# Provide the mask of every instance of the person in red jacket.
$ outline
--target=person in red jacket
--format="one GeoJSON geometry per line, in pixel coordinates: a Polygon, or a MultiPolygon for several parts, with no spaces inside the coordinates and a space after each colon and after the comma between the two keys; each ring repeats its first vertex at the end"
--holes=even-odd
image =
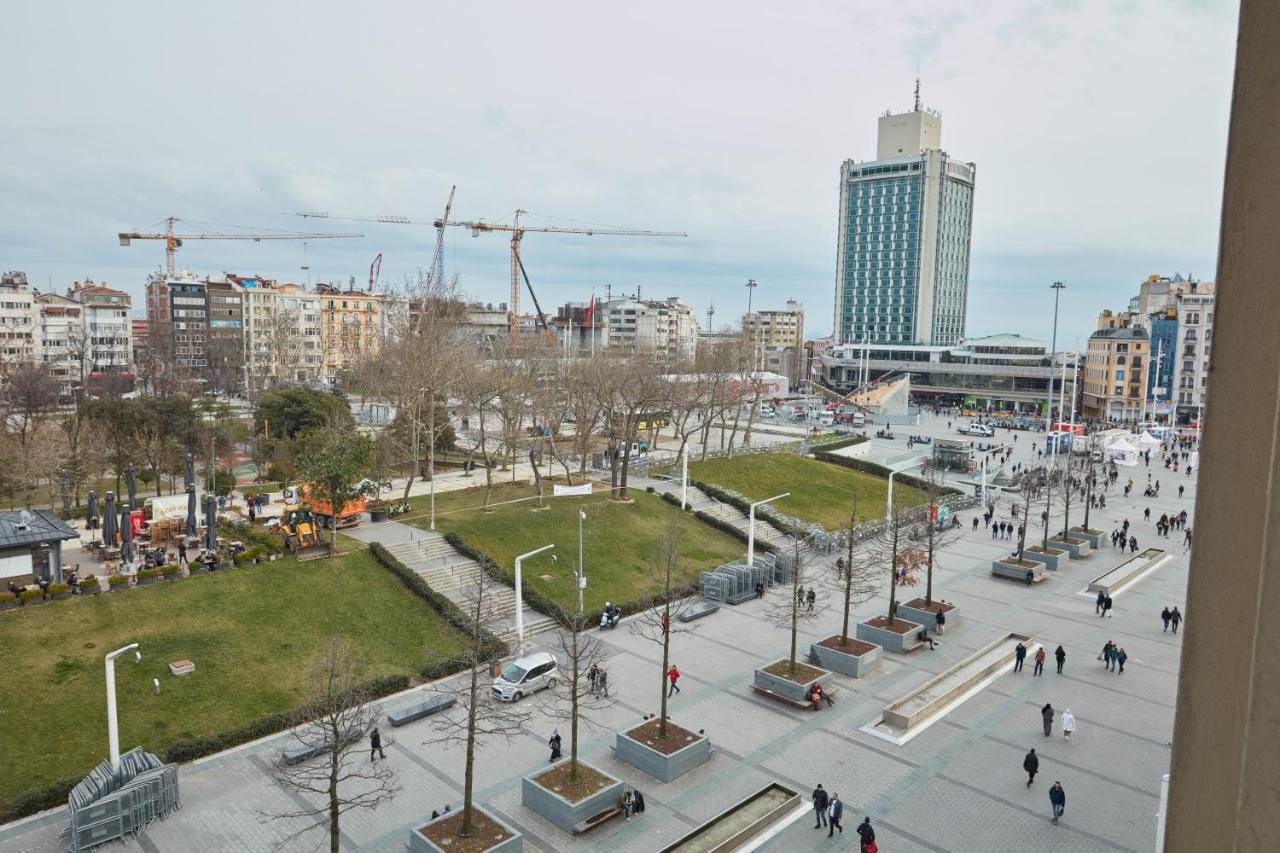
{"type": "Polygon", "coordinates": [[[674,663],[673,663],[667,673],[667,677],[670,683],[668,698],[674,693],[681,692],[677,682],[680,676],[680,672],[674,663]]]}

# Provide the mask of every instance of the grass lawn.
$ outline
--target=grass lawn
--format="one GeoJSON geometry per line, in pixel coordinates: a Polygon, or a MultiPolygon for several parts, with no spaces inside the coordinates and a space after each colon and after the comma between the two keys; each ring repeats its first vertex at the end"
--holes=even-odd
{"type": "MultiPolygon", "coordinates": [[[[680,571],[691,580],[698,572],[745,556],[745,546],[736,539],[713,528],[644,490],[630,489],[633,504],[610,503],[607,492],[598,491],[594,496],[545,498],[549,510],[531,511],[533,500],[502,504],[534,495],[529,484],[496,484],[491,501],[493,512],[482,512],[483,487],[437,494],[437,530],[442,533],[455,532],[467,542],[492,556],[501,565],[510,569],[517,555],[554,542],[555,550],[524,561],[523,582],[568,607],[577,603],[572,580],[578,553],[578,508],[585,509],[587,517],[584,526],[584,563],[588,586],[584,593],[584,607],[589,610],[602,608],[605,602],[634,602],[653,589],[653,581],[648,569],[654,563],[657,546],[675,519],[680,539],[680,571]],[[557,562],[549,560],[549,553],[557,554],[557,562]]],[[[410,522],[426,528],[426,497],[410,499],[414,509],[410,522]]]]}
{"type": "MultiPolygon", "coordinates": [[[[764,499],[780,493],[791,492],[789,496],[778,501],[775,506],[780,513],[818,523],[830,532],[847,527],[852,495],[856,492],[858,522],[884,516],[887,496],[887,479],[870,474],[791,454],[768,453],[690,463],[689,474],[691,479],[734,490],[754,500],[764,499]]],[[[905,485],[895,479],[894,504],[910,506],[925,503],[927,499],[922,491],[905,485]]]]}
{"type": "Polygon", "coordinates": [[[364,552],[339,557],[298,564],[291,559],[79,599],[0,613],[0,647],[6,650],[0,672],[0,728],[6,733],[0,755],[0,809],[19,794],[83,776],[108,754],[103,654],[132,642],[141,643],[142,663],[124,655],[116,663],[121,751],[140,745],[162,757],[173,741],[218,733],[300,705],[305,677],[329,634],[344,634],[363,659],[367,679],[398,674],[417,676],[423,665],[457,652],[463,638],[364,552]],[[197,664],[194,674],[178,679],[169,674],[167,663],[185,658],[197,664]],[[153,691],[152,678],[161,680],[159,696],[153,691]]]}

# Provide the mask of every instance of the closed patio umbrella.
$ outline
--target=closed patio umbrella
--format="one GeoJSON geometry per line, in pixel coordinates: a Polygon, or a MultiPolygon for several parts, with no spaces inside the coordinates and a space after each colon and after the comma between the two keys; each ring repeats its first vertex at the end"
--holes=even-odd
{"type": "Polygon", "coordinates": [[[186,536],[189,538],[195,538],[197,531],[197,506],[196,491],[194,485],[188,484],[187,490],[186,536]]]}
{"type": "Polygon", "coordinates": [[[134,508],[137,504],[136,491],[136,472],[134,464],[130,463],[127,468],[126,475],[126,483],[130,509],[134,508]]]}
{"type": "Polygon", "coordinates": [[[115,497],[113,492],[108,491],[105,495],[103,517],[103,540],[107,547],[114,547],[116,543],[117,524],[115,515],[116,509],[115,497]]]}
{"type": "Polygon", "coordinates": [[[184,477],[184,488],[190,489],[195,484],[193,455],[189,452],[185,454],[184,477]]]}
{"type": "Polygon", "coordinates": [[[93,535],[94,542],[96,540],[97,518],[98,511],[97,502],[97,496],[95,490],[90,490],[88,494],[86,510],[86,525],[91,531],[95,531],[93,535]]]}
{"type": "Polygon", "coordinates": [[[121,508],[120,519],[121,551],[121,561],[127,564],[133,562],[133,548],[130,515],[130,507],[126,505],[121,508]]]}
{"type": "Polygon", "coordinates": [[[205,523],[206,527],[205,536],[205,548],[211,551],[216,551],[216,523],[217,507],[215,499],[212,495],[207,495],[205,499],[205,523]]]}

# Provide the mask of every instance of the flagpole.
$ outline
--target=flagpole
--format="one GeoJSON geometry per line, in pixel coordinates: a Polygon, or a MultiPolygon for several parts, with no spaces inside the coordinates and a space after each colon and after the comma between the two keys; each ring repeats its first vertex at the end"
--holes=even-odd
{"type": "Polygon", "coordinates": [[[596,332],[595,297],[594,288],[593,287],[590,306],[591,340],[591,356],[593,359],[595,354],[596,332]]]}

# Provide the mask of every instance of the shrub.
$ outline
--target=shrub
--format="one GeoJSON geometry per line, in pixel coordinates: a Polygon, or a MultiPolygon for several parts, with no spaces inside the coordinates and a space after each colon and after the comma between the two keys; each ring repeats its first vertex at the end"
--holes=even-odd
{"type": "MultiPolygon", "coordinates": [[[[695,486],[711,497],[721,502],[733,506],[745,515],[750,515],[750,502],[741,496],[730,494],[720,487],[698,481],[691,480],[690,484],[695,486]]],[[[801,528],[795,529],[773,516],[767,509],[762,510],[758,509],[755,516],[758,521],[763,521],[783,533],[796,536],[803,536],[808,532],[801,528]]]]}
{"type": "MultiPolygon", "coordinates": [[[[209,736],[175,742],[163,757],[166,762],[187,762],[282,731],[309,716],[309,709],[304,706],[292,712],[271,715],[229,731],[209,736]]],[[[368,682],[361,686],[373,699],[407,689],[409,685],[409,677],[404,675],[394,675],[368,682]]]]}
{"type": "Polygon", "coordinates": [[[17,596],[10,592],[5,591],[0,593],[0,604],[7,604],[15,602],[17,600],[17,596]]]}
{"type": "Polygon", "coordinates": [[[92,574],[78,580],[78,585],[82,586],[94,587],[98,586],[99,582],[97,577],[92,574]]]}
{"type": "MultiPolygon", "coordinates": [[[[498,565],[495,560],[486,553],[468,544],[453,532],[448,532],[444,538],[449,544],[469,558],[475,560],[492,579],[514,588],[514,574],[498,565]]],[[[563,610],[558,603],[529,585],[522,585],[523,600],[535,610],[545,615],[555,617],[563,610]]]]}
{"type": "Polygon", "coordinates": [[[236,478],[233,473],[225,471],[216,471],[213,478],[215,496],[225,497],[229,495],[236,485],[236,478]]]}
{"type": "Polygon", "coordinates": [[[265,552],[274,553],[284,553],[285,547],[282,537],[269,532],[264,528],[257,525],[252,525],[245,521],[227,521],[223,523],[223,528],[228,536],[245,542],[249,547],[256,546],[261,546],[265,552]]]}
{"type": "MultiPolygon", "coordinates": [[[[892,470],[887,467],[860,459],[856,459],[827,452],[825,448],[821,450],[815,450],[813,455],[816,460],[833,464],[870,474],[887,479],[892,470]]],[[[927,492],[931,485],[927,481],[909,474],[900,473],[895,476],[895,481],[927,492]]],[[[937,490],[941,496],[963,494],[959,490],[949,487],[944,487],[937,490]]]]}
{"type": "MultiPolygon", "coordinates": [[[[392,573],[410,592],[424,601],[435,610],[452,626],[473,637],[472,625],[468,616],[453,602],[445,596],[431,588],[421,577],[406,566],[379,543],[373,542],[368,549],[378,563],[392,573]]],[[[467,667],[462,661],[440,661],[429,665],[422,670],[423,677],[430,681],[460,671],[467,667]]],[[[507,655],[507,645],[487,630],[481,632],[482,656],[495,659],[507,655]]]]}
{"type": "Polygon", "coordinates": [[[79,781],[64,781],[53,783],[44,788],[17,796],[8,802],[0,812],[0,822],[12,821],[53,808],[66,805],[71,791],[79,781]]]}
{"type": "Polygon", "coordinates": [[[24,590],[19,594],[19,598],[24,602],[28,602],[34,600],[38,600],[42,599],[43,595],[42,591],[38,589],[27,589],[29,590],[24,590]]]}
{"type": "Polygon", "coordinates": [[[856,435],[843,438],[839,438],[832,440],[815,442],[812,446],[813,451],[832,451],[852,446],[863,443],[869,440],[867,436],[863,435],[856,435]]]}
{"type": "Polygon", "coordinates": [[[48,588],[48,594],[51,596],[62,595],[67,593],[71,590],[67,583],[52,583],[48,588]]]}
{"type": "Polygon", "coordinates": [[[113,589],[119,586],[127,585],[130,579],[126,576],[115,575],[108,578],[108,586],[113,589]]]}
{"type": "MultiPolygon", "coordinates": [[[[694,512],[695,517],[701,521],[744,542],[748,542],[748,536],[746,532],[735,527],[722,519],[699,510],[694,512]]],[[[763,551],[772,552],[777,550],[776,546],[757,537],[755,541],[755,547],[763,551]]]]}
{"type": "Polygon", "coordinates": [[[166,578],[168,578],[179,575],[180,571],[180,567],[176,565],[166,564],[159,569],[160,573],[166,578]]]}
{"type": "Polygon", "coordinates": [[[144,578],[156,578],[160,576],[160,573],[154,569],[138,569],[138,580],[142,580],[144,578]]]}

